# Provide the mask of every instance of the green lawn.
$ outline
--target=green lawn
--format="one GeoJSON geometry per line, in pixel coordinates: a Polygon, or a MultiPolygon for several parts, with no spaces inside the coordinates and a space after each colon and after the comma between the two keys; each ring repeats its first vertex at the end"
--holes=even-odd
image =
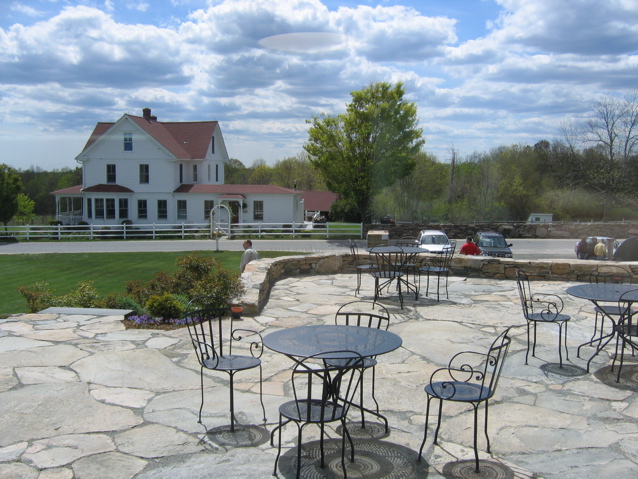
{"type": "MultiPolygon", "coordinates": [[[[28,313],[25,300],[17,291],[17,287],[46,282],[58,294],[66,294],[76,289],[78,282],[91,281],[100,294],[124,292],[126,282],[137,279],[148,280],[158,271],[172,272],[176,270],[175,262],[177,258],[188,256],[189,252],[145,252],[143,253],[93,253],[63,254],[5,255],[0,255],[0,319],[9,314],[28,313]]],[[[242,252],[216,252],[204,251],[199,254],[204,257],[213,257],[224,264],[227,269],[238,272],[242,252]]],[[[300,254],[283,252],[260,252],[260,258],[300,254]]]]}

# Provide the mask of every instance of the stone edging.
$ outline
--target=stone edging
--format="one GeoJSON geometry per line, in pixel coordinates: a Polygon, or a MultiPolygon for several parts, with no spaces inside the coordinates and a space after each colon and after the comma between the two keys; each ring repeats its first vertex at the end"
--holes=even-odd
{"type": "MultiPolygon", "coordinates": [[[[267,302],[272,286],[280,279],[284,277],[323,274],[354,274],[356,270],[353,256],[349,254],[316,254],[304,256],[292,256],[260,259],[249,263],[241,277],[247,290],[238,302],[243,306],[245,316],[254,316],[259,314],[267,302]]],[[[595,260],[556,260],[552,261],[536,260],[516,260],[508,258],[497,258],[459,255],[454,257],[452,263],[452,274],[458,276],[503,279],[514,279],[516,269],[521,269],[533,280],[580,281],[589,281],[589,275],[592,269],[602,262],[595,260]]],[[[638,262],[624,262],[623,265],[630,268],[636,281],[638,281],[638,262]]],[[[359,258],[363,262],[367,262],[367,253],[362,253],[359,258]]]]}

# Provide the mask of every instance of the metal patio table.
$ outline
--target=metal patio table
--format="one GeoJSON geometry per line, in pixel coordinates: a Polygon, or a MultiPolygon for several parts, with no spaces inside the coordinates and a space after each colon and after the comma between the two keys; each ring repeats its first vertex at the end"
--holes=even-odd
{"type": "Polygon", "coordinates": [[[629,284],[599,283],[593,283],[591,284],[581,284],[570,287],[566,289],[566,293],[572,296],[588,300],[601,309],[607,318],[612,322],[613,328],[609,334],[591,340],[580,345],[577,352],[579,352],[581,347],[598,342],[595,352],[587,362],[587,372],[589,372],[590,363],[607,345],[616,335],[616,322],[612,316],[605,314],[599,303],[618,303],[622,295],[633,290],[637,293],[624,296],[623,300],[638,302],[638,286],[629,284]]]}
{"type": "MultiPolygon", "coordinates": [[[[401,346],[402,340],[399,336],[391,332],[380,329],[347,325],[308,325],[283,329],[270,333],[263,338],[263,345],[269,349],[287,356],[297,363],[304,358],[319,354],[325,354],[324,360],[350,359],[352,355],[348,356],[344,351],[354,351],[362,357],[373,357],[393,351],[401,346]],[[329,354],[337,351],[341,353],[329,354]]],[[[388,430],[388,420],[381,414],[357,404],[351,404],[356,407],[379,418],[384,422],[386,431],[388,430]]]]}
{"type": "Polygon", "coordinates": [[[417,257],[421,254],[436,254],[436,252],[432,252],[425,248],[416,245],[414,246],[379,246],[365,249],[370,254],[397,254],[397,247],[402,251],[400,261],[395,267],[404,274],[400,279],[405,286],[408,292],[413,292],[416,300],[418,298],[419,290],[416,279],[417,263],[417,257]],[[410,281],[410,274],[411,272],[414,280],[410,281]]]}

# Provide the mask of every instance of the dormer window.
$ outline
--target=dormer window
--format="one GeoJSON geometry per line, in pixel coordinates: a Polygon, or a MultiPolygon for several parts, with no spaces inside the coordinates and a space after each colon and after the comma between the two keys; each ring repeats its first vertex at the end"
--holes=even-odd
{"type": "Polygon", "coordinates": [[[214,154],[215,152],[215,140],[214,135],[211,139],[211,153],[214,154]]]}
{"type": "Polygon", "coordinates": [[[198,181],[198,172],[197,165],[192,165],[192,175],[193,183],[197,183],[198,181]]]}
{"type": "Polygon", "coordinates": [[[133,139],[132,132],[125,132],[123,133],[124,137],[124,151],[133,151],[133,139]]]}

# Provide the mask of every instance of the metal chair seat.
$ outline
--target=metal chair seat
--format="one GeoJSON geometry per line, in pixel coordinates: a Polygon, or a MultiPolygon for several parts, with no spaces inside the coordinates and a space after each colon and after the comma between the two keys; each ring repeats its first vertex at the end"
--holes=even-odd
{"type": "Polygon", "coordinates": [[[306,400],[304,401],[289,401],[281,405],[279,409],[280,414],[287,419],[294,421],[303,421],[307,423],[320,423],[325,422],[325,418],[329,417],[333,420],[339,420],[345,416],[346,409],[341,405],[333,403],[324,403],[320,400],[306,400]]]}
{"type": "Polygon", "coordinates": [[[527,317],[528,321],[541,322],[565,322],[570,320],[570,316],[565,314],[560,313],[558,314],[549,316],[545,313],[529,313],[527,317]]]}
{"type": "Polygon", "coordinates": [[[255,357],[240,355],[226,355],[224,356],[219,356],[215,359],[206,359],[203,361],[203,365],[206,369],[222,371],[234,371],[251,369],[257,367],[261,364],[261,360],[255,357]]]}
{"type": "Polygon", "coordinates": [[[443,381],[426,385],[424,389],[427,394],[440,398],[452,401],[466,402],[483,401],[492,397],[494,393],[490,388],[479,384],[469,383],[461,381],[443,381]]]}

